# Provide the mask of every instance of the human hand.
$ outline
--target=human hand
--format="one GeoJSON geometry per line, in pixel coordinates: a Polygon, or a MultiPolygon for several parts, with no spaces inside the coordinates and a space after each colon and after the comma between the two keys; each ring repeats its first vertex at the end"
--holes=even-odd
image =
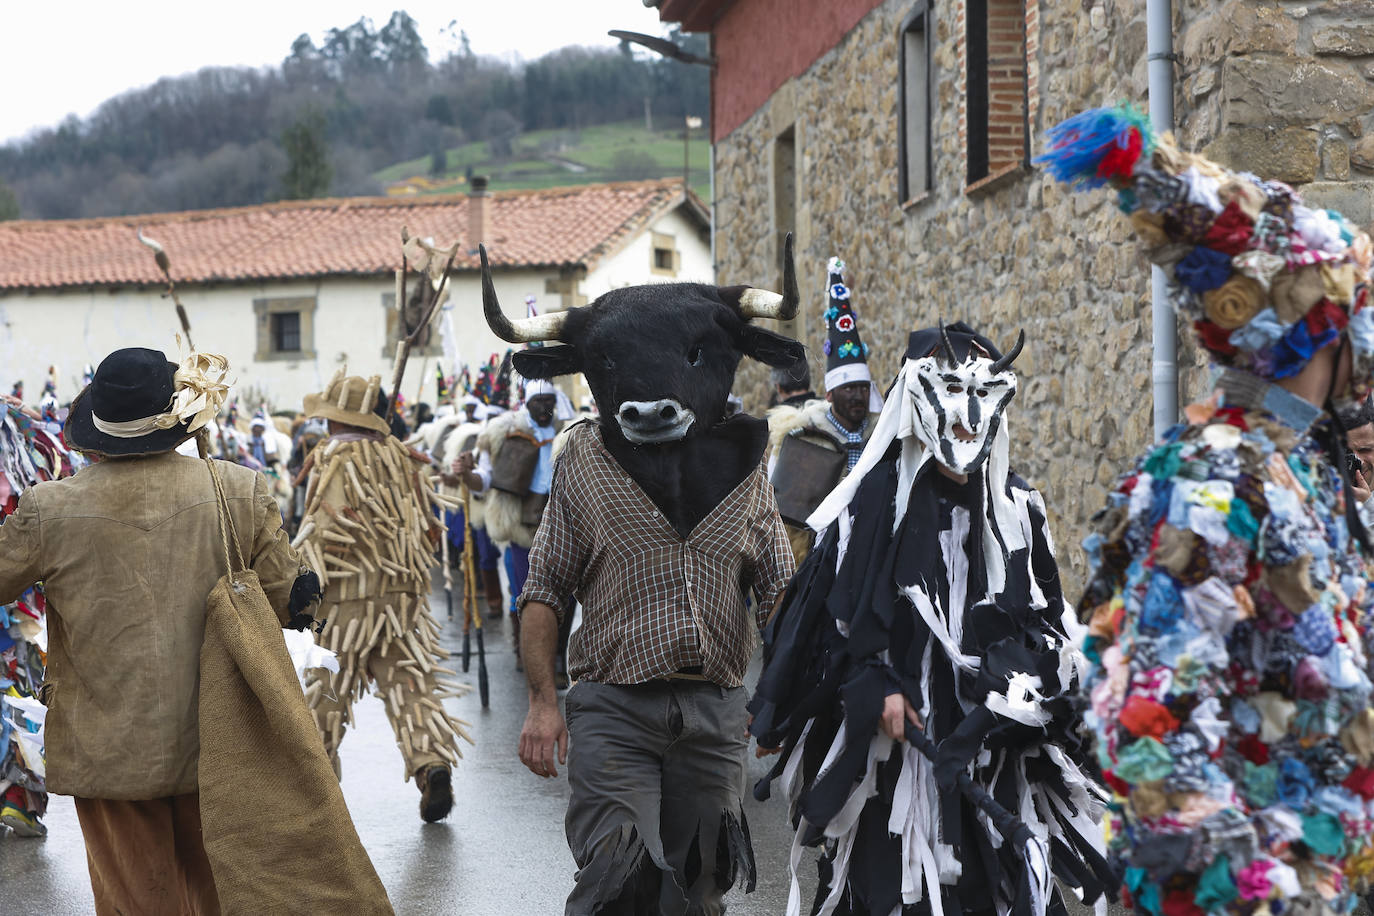
{"type": "MultiPolygon", "coordinates": [[[[782,747],[766,747],[759,743],[755,749],[755,753],[756,759],[781,753],[782,747]]],[[[751,714],[746,725],[745,732],[746,740],[749,738],[754,716],[751,714]]]]}
{"type": "Polygon", "coordinates": [[[546,778],[558,776],[558,772],[554,762],[554,753],[556,748],[558,764],[566,765],[568,742],[568,733],[564,718],[555,702],[542,703],[531,703],[519,740],[519,757],[522,763],[535,774],[546,778]]]}
{"type": "Polygon", "coordinates": [[[473,471],[475,467],[475,460],[472,452],[462,452],[452,464],[452,472],[457,475],[462,476],[467,474],[473,471]]]}
{"type": "Polygon", "coordinates": [[[904,740],[906,723],[909,722],[919,728],[923,725],[914,709],[903,693],[892,693],[885,698],[883,711],[880,720],[880,731],[896,741],[904,740]]]}
{"type": "Polygon", "coordinates": [[[1352,475],[1351,484],[1351,489],[1354,497],[1360,503],[1368,502],[1371,496],[1372,487],[1370,479],[1366,477],[1364,469],[1362,468],[1352,475]]]}

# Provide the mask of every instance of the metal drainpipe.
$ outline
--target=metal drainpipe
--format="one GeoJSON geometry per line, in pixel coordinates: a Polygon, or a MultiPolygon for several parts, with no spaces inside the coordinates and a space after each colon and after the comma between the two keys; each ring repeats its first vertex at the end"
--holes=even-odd
{"type": "Polygon", "coordinates": [[[709,191],[711,198],[709,210],[710,218],[710,257],[712,272],[711,283],[715,282],[718,269],[716,258],[716,208],[715,161],[716,147],[712,140],[710,147],[710,153],[708,160],[709,191]]]}
{"type": "MultiPolygon", "coordinates": [[[[1154,439],[1158,440],[1168,428],[1176,423],[1179,415],[1176,316],[1168,300],[1166,277],[1161,267],[1152,266],[1152,363],[1154,439]]],[[[1174,129],[1174,102],[1172,30],[1172,0],[1146,0],[1150,121],[1157,135],[1174,129]]]]}

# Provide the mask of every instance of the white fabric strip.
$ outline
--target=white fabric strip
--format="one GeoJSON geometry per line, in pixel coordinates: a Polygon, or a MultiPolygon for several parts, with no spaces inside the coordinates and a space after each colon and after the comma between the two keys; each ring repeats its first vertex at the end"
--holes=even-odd
{"type": "Polygon", "coordinates": [[[130,421],[112,422],[104,420],[92,412],[93,425],[102,433],[118,438],[137,438],[162,429],[169,429],[177,425],[180,421],[176,415],[166,412],[130,421]]]}

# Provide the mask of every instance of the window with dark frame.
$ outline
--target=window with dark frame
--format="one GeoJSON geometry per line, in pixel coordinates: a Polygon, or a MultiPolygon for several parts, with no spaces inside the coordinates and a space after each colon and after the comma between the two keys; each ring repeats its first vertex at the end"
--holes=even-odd
{"type": "Polygon", "coordinates": [[[654,267],[659,270],[670,271],[674,270],[674,263],[673,250],[656,247],[653,249],[654,267]]]}
{"type": "Polygon", "coordinates": [[[302,349],[301,344],[301,317],[299,312],[275,312],[270,315],[271,327],[271,340],[272,350],[279,353],[298,352],[302,349]]]}
{"type": "Polygon", "coordinates": [[[252,301],[255,324],[255,361],[279,361],[296,362],[315,358],[314,343],[314,316],[318,303],[313,295],[271,298],[257,298],[252,301]]]}
{"type": "Polygon", "coordinates": [[[965,0],[965,46],[966,88],[965,107],[967,182],[972,184],[1026,162],[1027,106],[1026,11],[1025,0],[965,0]]]}
{"type": "Polygon", "coordinates": [[[899,87],[900,93],[899,122],[899,195],[902,202],[907,203],[919,198],[933,188],[933,168],[931,152],[931,79],[932,57],[930,20],[931,14],[931,0],[920,0],[901,23],[899,34],[899,87]]]}

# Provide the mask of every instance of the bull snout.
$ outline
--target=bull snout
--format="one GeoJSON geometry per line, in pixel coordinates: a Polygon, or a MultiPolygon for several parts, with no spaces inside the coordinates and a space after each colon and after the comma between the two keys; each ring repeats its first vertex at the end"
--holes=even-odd
{"type": "Polygon", "coordinates": [[[684,407],[674,399],[661,399],[652,401],[627,401],[622,403],[616,414],[617,421],[625,438],[633,444],[648,444],[674,441],[683,438],[695,419],[693,411],[684,407]]]}

